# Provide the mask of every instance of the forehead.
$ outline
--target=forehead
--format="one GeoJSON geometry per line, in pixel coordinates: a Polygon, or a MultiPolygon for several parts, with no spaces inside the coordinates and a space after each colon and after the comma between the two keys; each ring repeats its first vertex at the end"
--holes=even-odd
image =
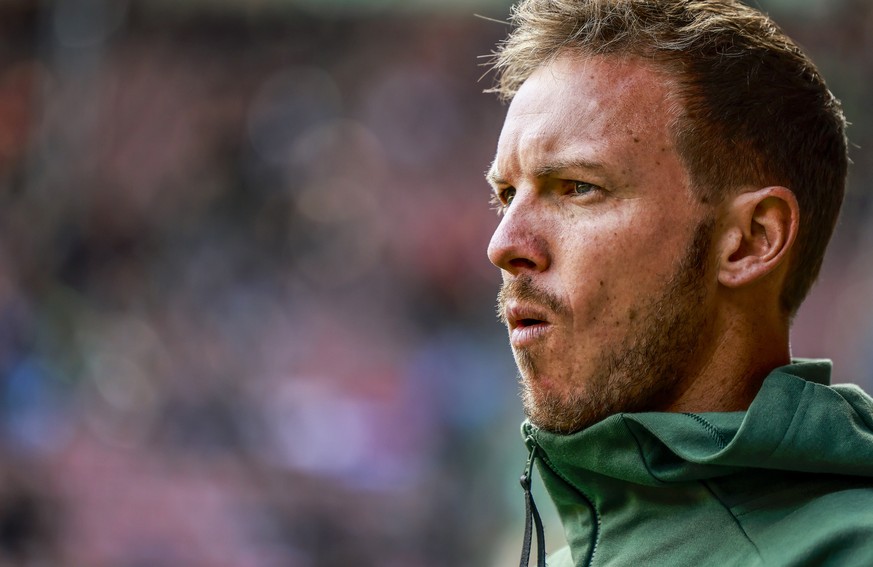
{"type": "Polygon", "coordinates": [[[498,145],[498,150],[492,174],[498,176],[536,170],[545,161],[588,161],[618,168],[618,172],[651,160],[663,166],[662,154],[676,155],[670,127],[679,109],[673,83],[664,72],[638,59],[613,56],[585,56],[566,53],[536,70],[521,87],[511,103],[498,145]]]}

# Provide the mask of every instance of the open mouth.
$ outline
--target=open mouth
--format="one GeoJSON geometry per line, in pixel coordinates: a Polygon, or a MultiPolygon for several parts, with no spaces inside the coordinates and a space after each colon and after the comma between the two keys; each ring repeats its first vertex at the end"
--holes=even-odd
{"type": "Polygon", "coordinates": [[[552,326],[546,318],[547,312],[535,305],[512,305],[507,309],[506,318],[509,327],[510,341],[514,348],[528,346],[541,339],[548,333],[552,326]]]}
{"type": "Polygon", "coordinates": [[[511,331],[512,330],[533,327],[549,323],[545,318],[545,312],[536,306],[530,305],[512,305],[506,310],[505,319],[511,331]]]}

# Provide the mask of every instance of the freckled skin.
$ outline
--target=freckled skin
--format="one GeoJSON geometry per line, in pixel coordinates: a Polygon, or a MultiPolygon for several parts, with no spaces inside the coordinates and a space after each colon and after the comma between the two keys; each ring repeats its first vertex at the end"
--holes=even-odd
{"type": "MultiPolygon", "coordinates": [[[[536,416],[538,400],[550,399],[575,404],[606,384],[621,389],[639,388],[628,381],[648,381],[631,410],[654,409],[671,405],[670,393],[659,391],[660,376],[612,376],[608,367],[634,345],[637,335],[658,332],[644,326],[652,318],[653,298],[663,298],[690,243],[710,211],[692,195],[689,177],[678,156],[668,126],[673,117],[670,82],[663,75],[639,61],[607,57],[587,57],[564,55],[536,71],[522,86],[510,106],[499,141],[493,171],[516,191],[489,245],[489,259],[500,268],[505,282],[523,277],[557,297],[567,308],[567,314],[549,321],[551,328],[543,339],[522,353],[515,351],[517,361],[526,357],[534,364],[522,369],[522,380],[528,392],[527,411],[536,416]],[[561,171],[542,178],[533,174],[544,165],[577,160],[600,163],[601,168],[561,171]],[[581,195],[563,193],[554,179],[581,181],[601,187],[602,191],[581,195]]],[[[608,407],[566,424],[540,415],[553,430],[577,429],[606,416],[596,413],[616,410],[608,407]]],[[[717,282],[703,278],[693,307],[705,323],[709,298],[717,282]]],[[[706,353],[701,350],[674,362],[691,373],[706,353]]],[[[707,328],[691,329],[702,341],[707,328]]]]}

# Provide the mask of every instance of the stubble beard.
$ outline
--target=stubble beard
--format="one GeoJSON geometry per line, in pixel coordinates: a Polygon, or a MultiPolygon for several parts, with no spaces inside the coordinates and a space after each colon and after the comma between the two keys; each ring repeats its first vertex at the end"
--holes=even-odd
{"type": "MultiPolygon", "coordinates": [[[[706,293],[704,284],[713,223],[709,218],[697,226],[691,243],[660,295],[637,307],[636,324],[629,328],[624,337],[615,347],[600,353],[590,376],[580,390],[567,393],[536,387],[537,357],[533,349],[519,348],[513,351],[520,373],[521,395],[525,412],[532,424],[549,431],[566,434],[583,430],[611,415],[624,412],[655,411],[667,405],[693,376],[698,348],[706,335],[707,321],[705,310],[701,309],[706,293]]],[[[557,299],[534,288],[529,281],[520,280],[512,291],[502,288],[499,301],[504,303],[512,293],[522,293],[530,297],[553,302],[557,299]]]]}

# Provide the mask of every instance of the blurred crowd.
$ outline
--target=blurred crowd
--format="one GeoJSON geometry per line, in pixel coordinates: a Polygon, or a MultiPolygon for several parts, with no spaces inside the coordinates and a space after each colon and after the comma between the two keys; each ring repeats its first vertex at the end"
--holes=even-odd
{"type": "MultiPolygon", "coordinates": [[[[503,565],[520,544],[521,497],[516,480],[524,460],[514,366],[493,306],[499,276],[483,254],[495,223],[482,174],[490,162],[505,108],[483,90],[492,84],[481,63],[507,28],[467,10],[400,10],[383,1],[371,10],[312,9],[279,2],[193,2],[185,9],[173,3],[62,0],[46,3],[8,1],[0,4],[0,565],[118,567],[286,567],[503,565]]],[[[795,355],[834,357],[839,379],[873,387],[873,277],[870,185],[873,173],[873,5],[865,0],[815,3],[801,11],[786,0],[771,3],[777,20],[811,52],[847,109],[854,164],[846,208],[820,284],[797,320],[795,355]]],[[[482,7],[486,18],[505,19],[509,3],[482,7]]]]}

